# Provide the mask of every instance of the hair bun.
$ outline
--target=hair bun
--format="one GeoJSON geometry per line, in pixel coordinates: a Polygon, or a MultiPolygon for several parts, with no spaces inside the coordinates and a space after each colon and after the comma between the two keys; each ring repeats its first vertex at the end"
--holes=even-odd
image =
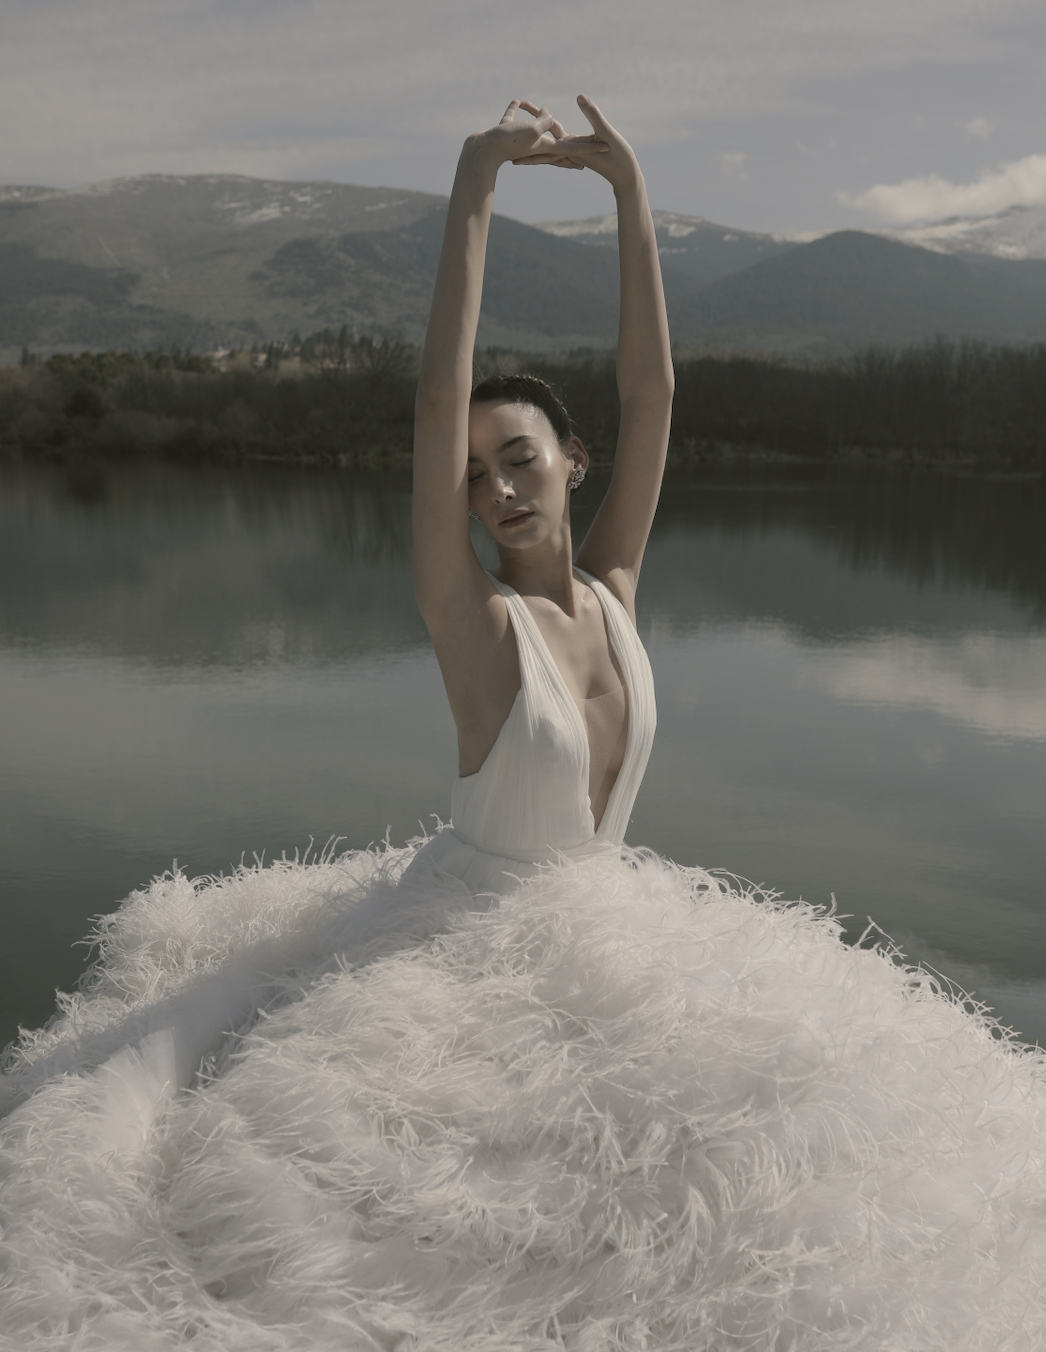
{"type": "Polygon", "coordinates": [[[482,380],[473,388],[470,401],[474,404],[500,401],[502,400],[530,407],[543,414],[550,424],[558,442],[562,445],[569,441],[574,431],[572,420],[565,407],[550,385],[543,378],[529,374],[498,375],[489,376],[482,380]]]}

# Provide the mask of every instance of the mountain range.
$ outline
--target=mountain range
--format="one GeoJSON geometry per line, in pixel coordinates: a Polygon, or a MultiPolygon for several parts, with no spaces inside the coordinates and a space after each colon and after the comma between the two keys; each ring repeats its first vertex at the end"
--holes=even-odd
{"type": "MultiPolygon", "coordinates": [[[[345,324],[359,332],[391,332],[416,342],[423,334],[442,234],[446,199],[433,194],[321,182],[288,183],[224,175],[170,176],[148,175],[71,190],[0,186],[0,355],[11,361],[24,344],[33,349],[248,345],[345,324]]],[[[940,334],[1015,343],[1046,339],[1046,212],[1040,207],[880,234],[852,231],[797,237],[752,233],[673,213],[654,212],[673,337],[681,347],[817,354],[875,343],[901,346],[940,334]]],[[[497,215],[492,221],[479,344],[547,352],[614,344],[617,309],[616,219],[612,216],[530,226],[497,215]]]]}

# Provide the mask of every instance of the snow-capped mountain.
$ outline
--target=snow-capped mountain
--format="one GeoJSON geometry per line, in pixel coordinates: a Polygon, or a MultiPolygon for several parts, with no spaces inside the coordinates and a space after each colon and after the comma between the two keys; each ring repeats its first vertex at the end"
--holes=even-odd
{"type": "MultiPolygon", "coordinates": [[[[796,242],[771,235],[737,230],[710,222],[701,217],[662,211],[652,211],[663,266],[682,273],[704,285],[741,270],[757,262],[786,252],[796,242]]],[[[547,233],[588,245],[617,247],[617,221],[615,214],[571,221],[541,223],[537,228],[547,233]]]]}
{"type": "MultiPolygon", "coordinates": [[[[946,254],[973,253],[1014,260],[1033,259],[1046,260],[1046,205],[1015,206],[987,217],[954,217],[933,224],[864,231],[903,243],[946,254]]],[[[733,253],[737,260],[754,261],[753,253],[767,256],[791,246],[810,243],[834,232],[825,230],[767,234],[745,231],[712,223],[701,217],[658,211],[652,212],[663,259],[670,263],[674,255],[703,251],[720,244],[736,244],[733,253]]],[[[587,244],[614,244],[616,240],[616,215],[539,224],[538,229],[587,244]]]]}
{"type": "Polygon", "coordinates": [[[1007,259],[1046,259],[1046,203],[1030,206],[1014,206],[994,215],[980,218],[956,217],[933,224],[879,232],[886,237],[941,253],[979,253],[1007,259]]]}
{"type": "Polygon", "coordinates": [[[108,224],[119,218],[139,218],[151,222],[174,209],[173,229],[229,231],[276,222],[305,232],[394,228],[412,221],[446,199],[441,196],[407,190],[368,188],[325,181],[295,182],[256,179],[239,175],[144,175],[114,179],[70,189],[20,185],[0,185],[0,209],[45,207],[42,218],[49,223],[52,218],[78,222],[90,216],[108,224]]]}
{"type": "MultiPolygon", "coordinates": [[[[361,332],[394,332],[416,342],[424,332],[443,224],[443,196],[403,190],[321,182],[282,182],[229,175],[145,176],[66,190],[24,186],[0,187],[0,350],[16,359],[22,347],[238,346],[344,324],[361,332]]],[[[742,350],[820,352],[874,343],[897,346],[944,334],[1006,343],[1046,339],[1046,255],[1043,208],[1023,208],[978,221],[953,221],[907,231],[840,231],[800,239],[740,230],[681,213],[654,212],[673,336],[682,346],[714,345],[742,350]]],[[[538,352],[613,345],[617,320],[616,217],[609,215],[536,227],[496,216],[491,224],[480,343],[538,352]]]]}

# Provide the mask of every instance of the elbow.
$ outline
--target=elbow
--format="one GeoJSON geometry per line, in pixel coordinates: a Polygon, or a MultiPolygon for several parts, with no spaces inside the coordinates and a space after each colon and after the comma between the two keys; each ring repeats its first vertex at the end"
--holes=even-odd
{"type": "Polygon", "coordinates": [[[670,410],[674,399],[675,383],[672,366],[669,362],[664,369],[650,373],[642,380],[619,386],[619,397],[623,410],[626,405],[650,411],[661,409],[670,410]]]}
{"type": "Polygon", "coordinates": [[[675,373],[670,351],[666,351],[663,355],[663,361],[661,362],[655,378],[660,385],[663,396],[667,398],[670,403],[673,398],[675,389],[675,373]]]}

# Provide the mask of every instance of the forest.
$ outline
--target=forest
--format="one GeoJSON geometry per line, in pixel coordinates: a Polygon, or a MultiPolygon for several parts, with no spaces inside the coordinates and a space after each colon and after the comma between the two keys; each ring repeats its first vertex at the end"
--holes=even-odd
{"type": "MultiPolygon", "coordinates": [[[[306,463],[402,464],[409,455],[418,349],[394,338],[355,337],[343,329],[243,352],[202,355],[183,350],[60,354],[41,361],[25,350],[20,365],[0,368],[0,457],[11,459],[155,458],[183,461],[271,460],[306,463]]],[[[832,359],[800,362],[741,355],[677,354],[671,459],[683,462],[751,456],[947,465],[985,471],[1046,473],[1046,345],[1004,346],[942,340],[897,350],[874,348],[832,359]]],[[[545,357],[492,348],[476,353],[476,372],[527,370],[545,377],[560,393],[593,460],[606,462],[613,452],[618,416],[613,353],[586,351],[545,357]]]]}

